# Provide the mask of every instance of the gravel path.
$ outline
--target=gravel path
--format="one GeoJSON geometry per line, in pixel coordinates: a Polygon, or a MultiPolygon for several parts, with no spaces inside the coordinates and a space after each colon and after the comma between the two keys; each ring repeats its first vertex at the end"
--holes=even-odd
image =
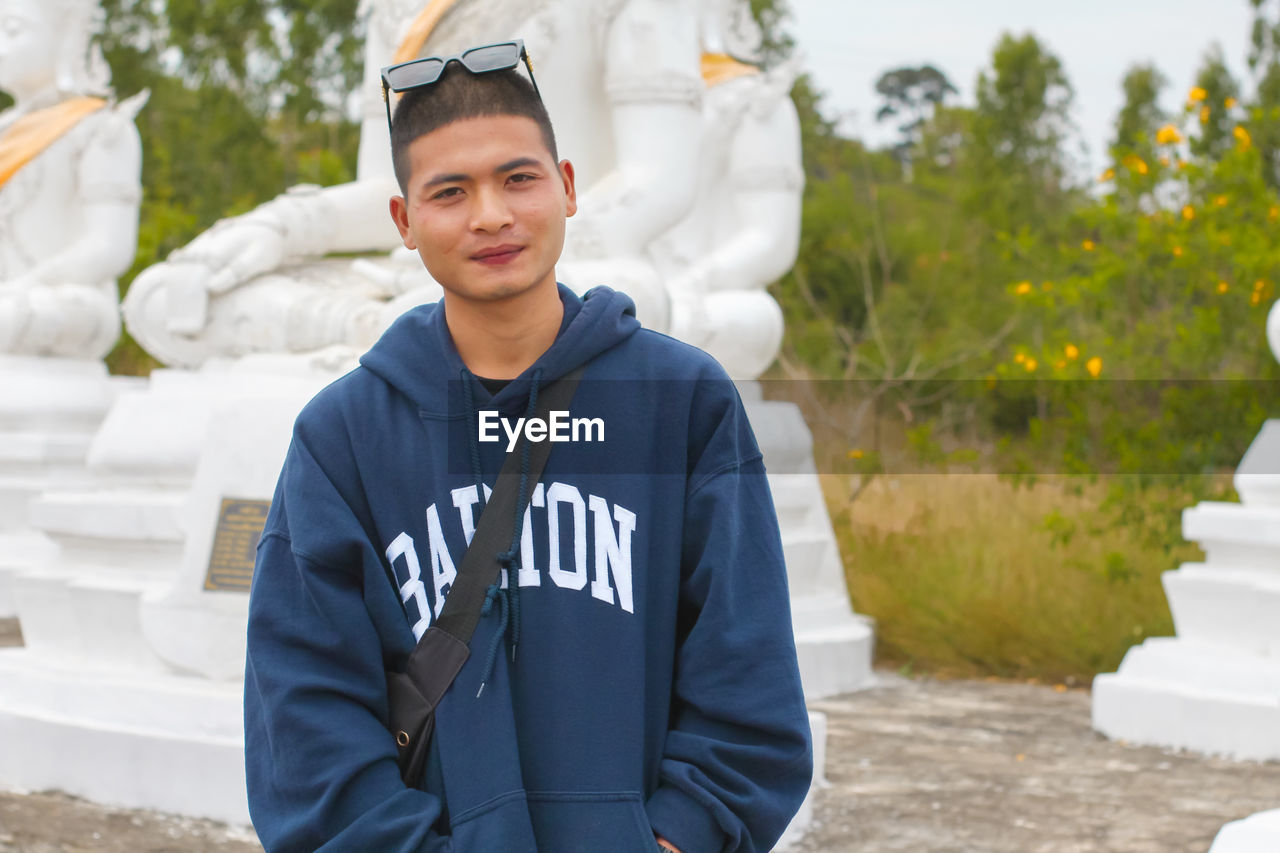
{"type": "Polygon", "coordinates": [[[913,681],[882,674],[883,687],[814,704],[828,715],[828,787],[819,797],[816,825],[792,853],[944,853],[1206,853],[1223,823],[1280,806],[1280,763],[1232,762],[1109,741],[1091,731],[1089,691],[1006,683],[913,681]]]}
{"type": "MultiPolygon", "coordinates": [[[[1107,741],[1090,730],[1088,691],[1009,683],[913,680],[881,672],[878,688],[813,704],[828,715],[827,786],[819,796],[814,829],[789,853],[1205,853],[1223,823],[1280,805],[1280,763],[1231,762],[1107,741]]],[[[0,853],[175,853],[179,851],[260,852],[251,830],[143,812],[108,809],[53,793],[20,795],[0,792],[0,853]]],[[[22,642],[12,620],[0,620],[0,646],[22,642]]]]}

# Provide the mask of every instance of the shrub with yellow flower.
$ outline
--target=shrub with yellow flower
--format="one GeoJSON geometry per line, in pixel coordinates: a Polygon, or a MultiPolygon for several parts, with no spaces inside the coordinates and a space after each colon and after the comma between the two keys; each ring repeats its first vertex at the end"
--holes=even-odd
{"type": "Polygon", "coordinates": [[[1183,207],[1181,213],[1183,219],[1187,221],[1193,221],[1196,216],[1195,208],[1189,204],[1183,207]]]}
{"type": "Polygon", "coordinates": [[[1182,137],[1178,129],[1173,124],[1168,124],[1158,129],[1156,140],[1159,145],[1167,145],[1176,144],[1182,141],[1182,137]]]}
{"type": "Polygon", "coordinates": [[[1015,292],[1018,295],[1025,295],[1030,293],[1033,289],[1032,284],[1028,281],[1023,281],[1016,285],[1015,292]]]}
{"type": "Polygon", "coordinates": [[[1069,360],[1074,360],[1078,358],[1080,353],[1078,347],[1073,344],[1068,343],[1064,348],[1064,353],[1069,360]]]}
{"type": "Polygon", "coordinates": [[[1224,106],[1228,109],[1232,109],[1236,107],[1238,103],[1236,97],[1227,97],[1224,101],[1224,106]]]}
{"type": "Polygon", "coordinates": [[[1024,363],[1024,366],[1027,372],[1035,372],[1038,367],[1038,363],[1036,359],[1032,358],[1027,358],[1024,363]]]}
{"type": "Polygon", "coordinates": [[[1081,246],[1083,250],[1087,252],[1093,252],[1096,248],[1096,244],[1091,239],[1086,239],[1082,241],[1081,246]]]}
{"type": "Polygon", "coordinates": [[[1219,281],[1217,285],[1217,292],[1221,294],[1228,292],[1229,286],[1226,281],[1219,281]]]}
{"type": "Polygon", "coordinates": [[[1085,366],[1087,371],[1093,378],[1097,378],[1101,374],[1103,365],[1102,358],[1095,356],[1088,360],[1085,366]]]}
{"type": "Polygon", "coordinates": [[[1130,154],[1125,157],[1122,162],[1125,167],[1132,171],[1142,175],[1147,175],[1149,172],[1148,164],[1140,157],[1134,154],[1130,154]]]}
{"type": "Polygon", "coordinates": [[[1211,115],[1211,109],[1208,105],[1201,107],[1199,114],[1199,119],[1201,124],[1206,124],[1209,122],[1211,115]]]}
{"type": "Polygon", "coordinates": [[[1200,86],[1195,86],[1189,91],[1188,100],[1192,104],[1204,102],[1208,97],[1208,93],[1206,89],[1200,86]]]}
{"type": "Polygon", "coordinates": [[[1241,149],[1248,149],[1252,143],[1251,136],[1248,130],[1244,126],[1237,125],[1233,130],[1233,135],[1241,149]]]}

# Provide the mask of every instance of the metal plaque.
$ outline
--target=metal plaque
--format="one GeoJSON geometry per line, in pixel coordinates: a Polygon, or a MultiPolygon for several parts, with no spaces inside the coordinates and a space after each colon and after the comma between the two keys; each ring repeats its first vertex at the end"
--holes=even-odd
{"type": "Polygon", "coordinates": [[[254,570],[257,546],[262,534],[271,501],[224,498],[220,507],[204,589],[210,591],[248,592],[254,570]]]}

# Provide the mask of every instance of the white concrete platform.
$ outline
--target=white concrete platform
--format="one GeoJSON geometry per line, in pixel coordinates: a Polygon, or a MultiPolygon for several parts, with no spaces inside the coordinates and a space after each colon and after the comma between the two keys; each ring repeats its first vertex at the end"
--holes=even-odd
{"type": "Polygon", "coordinates": [[[0,778],[6,786],[28,790],[59,790],[100,803],[130,808],[145,808],[242,824],[249,822],[244,784],[241,686],[178,676],[99,672],[87,666],[70,667],[26,649],[0,650],[0,778]]]}

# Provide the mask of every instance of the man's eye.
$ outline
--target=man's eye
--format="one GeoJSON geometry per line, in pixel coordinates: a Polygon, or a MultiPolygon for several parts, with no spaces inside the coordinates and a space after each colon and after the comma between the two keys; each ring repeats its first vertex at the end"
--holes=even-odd
{"type": "Polygon", "coordinates": [[[531,181],[536,179],[535,175],[521,173],[521,174],[512,175],[511,180],[517,182],[522,182],[520,183],[531,181]]]}
{"type": "Polygon", "coordinates": [[[433,199],[441,199],[451,197],[461,192],[460,188],[454,187],[446,189],[433,196],[433,199]]]}

